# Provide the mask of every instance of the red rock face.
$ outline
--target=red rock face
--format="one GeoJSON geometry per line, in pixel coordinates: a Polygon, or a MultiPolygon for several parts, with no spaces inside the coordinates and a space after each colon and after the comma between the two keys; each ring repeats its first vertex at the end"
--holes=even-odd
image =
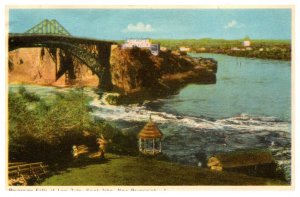
{"type": "MultiPolygon", "coordinates": [[[[187,56],[175,55],[169,52],[160,52],[158,56],[153,56],[150,51],[138,48],[130,49],[122,49],[117,46],[108,47],[104,46],[91,44],[79,46],[94,54],[97,60],[108,69],[104,73],[103,83],[113,86],[113,90],[126,95],[145,91],[148,92],[163,92],[167,89],[172,89],[172,86],[179,86],[183,84],[194,82],[209,83],[215,83],[215,76],[217,65],[213,60],[205,59],[196,60],[187,56]]],[[[9,83],[20,83],[62,86],[68,85],[77,86],[88,86],[97,87],[99,84],[99,77],[95,74],[80,60],[69,53],[59,49],[41,48],[20,48],[9,52],[9,83]],[[68,71],[66,75],[64,72],[58,72],[63,69],[68,71]],[[61,75],[56,74],[61,73],[61,75]]]]}
{"type": "Polygon", "coordinates": [[[126,94],[136,93],[143,90],[147,90],[148,92],[157,91],[162,88],[172,89],[166,86],[172,86],[175,84],[184,84],[192,82],[207,83],[215,83],[215,75],[217,67],[217,63],[209,59],[196,59],[186,56],[177,55],[167,52],[161,52],[156,56],[152,55],[149,50],[136,48],[132,49],[122,49],[119,47],[115,47],[111,49],[110,64],[111,81],[115,89],[126,94]]]}
{"type": "Polygon", "coordinates": [[[56,62],[53,61],[48,51],[43,48],[30,48],[26,49],[21,49],[15,50],[9,53],[9,83],[28,83],[49,84],[55,82],[55,76],[56,62]]]}
{"type": "Polygon", "coordinates": [[[39,48],[22,48],[9,52],[9,73],[8,77],[9,83],[21,83],[30,84],[51,85],[60,86],[71,85],[94,86],[94,87],[98,86],[99,80],[97,76],[92,74],[89,68],[79,60],[71,55],[66,53],[59,49],[39,48]],[[74,75],[71,79],[64,74],[58,79],[56,79],[56,73],[63,65],[68,67],[74,75]]]}
{"type": "MultiPolygon", "coordinates": [[[[112,84],[118,89],[123,91],[126,93],[134,92],[140,90],[142,86],[142,78],[146,76],[141,76],[141,72],[146,69],[145,60],[138,57],[137,54],[133,55],[133,51],[129,49],[125,49],[123,50],[119,48],[116,48],[112,50],[112,51],[110,59],[110,68],[112,80],[112,84]]],[[[152,69],[152,66],[148,67],[152,69]]]]}

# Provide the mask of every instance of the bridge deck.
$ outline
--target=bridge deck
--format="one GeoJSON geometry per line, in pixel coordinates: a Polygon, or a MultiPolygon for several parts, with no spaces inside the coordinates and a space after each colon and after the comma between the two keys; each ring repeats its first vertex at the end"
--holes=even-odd
{"type": "MultiPolygon", "coordinates": [[[[42,47],[55,48],[59,48],[69,53],[80,60],[95,74],[100,78],[100,89],[105,87],[110,88],[109,72],[109,61],[111,45],[116,43],[115,42],[109,41],[88,39],[62,35],[38,34],[9,34],[9,51],[11,51],[19,48],[42,47]],[[97,55],[91,50],[84,46],[88,46],[90,45],[96,45],[99,52],[97,55]],[[108,83],[109,85],[104,85],[108,83]]],[[[57,78],[58,78],[67,71],[63,70],[57,73],[57,78]]]]}
{"type": "Polygon", "coordinates": [[[114,41],[104,40],[100,40],[88,38],[75,37],[71,36],[54,35],[36,34],[22,34],[10,33],[8,39],[9,37],[9,41],[10,45],[12,42],[31,42],[46,41],[44,40],[51,41],[63,41],[72,43],[74,42],[80,44],[109,44],[107,45],[118,44],[114,41]]]}

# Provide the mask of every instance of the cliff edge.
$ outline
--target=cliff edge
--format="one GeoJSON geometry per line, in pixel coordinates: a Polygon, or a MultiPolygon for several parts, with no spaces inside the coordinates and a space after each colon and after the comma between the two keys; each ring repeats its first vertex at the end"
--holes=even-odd
{"type": "MultiPolygon", "coordinates": [[[[106,69],[107,69],[106,78],[110,88],[101,91],[119,93],[113,94],[107,97],[109,103],[113,104],[140,103],[146,100],[151,100],[177,93],[179,89],[189,83],[195,83],[210,84],[216,82],[217,62],[212,59],[198,58],[193,58],[186,55],[176,54],[170,51],[160,51],[159,55],[155,56],[147,49],[134,48],[130,49],[123,49],[116,45],[112,45],[110,50],[105,53],[96,45],[86,47],[100,58],[100,54],[104,53],[107,57],[106,69]]],[[[9,83],[20,83],[59,86],[89,86],[96,87],[101,85],[100,75],[91,71],[83,62],[69,53],[57,48],[50,48],[42,47],[40,48],[22,48],[9,52],[9,83]]]]}
{"type": "Polygon", "coordinates": [[[168,95],[176,93],[181,88],[189,83],[211,84],[216,83],[217,62],[212,59],[194,58],[184,55],[175,54],[170,51],[161,51],[158,56],[151,55],[150,51],[146,49],[132,48],[134,49],[121,49],[120,47],[116,47],[111,50],[110,65],[112,82],[114,89],[112,91],[120,93],[118,97],[114,96],[108,97],[108,101],[113,104],[123,103],[136,103],[145,100],[151,100],[157,98],[164,97],[168,95]]]}
{"type": "Polygon", "coordinates": [[[9,52],[8,73],[8,77],[9,83],[16,84],[34,84],[52,86],[86,86],[97,87],[99,82],[98,77],[83,63],[79,59],[64,51],[57,48],[37,47],[35,48],[20,48],[9,52]]]}

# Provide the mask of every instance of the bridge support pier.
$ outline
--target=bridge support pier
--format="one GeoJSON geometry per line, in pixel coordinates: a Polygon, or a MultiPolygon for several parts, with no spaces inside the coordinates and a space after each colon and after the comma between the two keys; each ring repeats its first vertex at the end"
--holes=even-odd
{"type": "Polygon", "coordinates": [[[56,61],[56,81],[60,79],[64,74],[65,76],[65,81],[66,85],[70,85],[73,84],[73,80],[77,79],[76,78],[73,61],[72,56],[68,51],[65,51],[58,48],[55,49],[56,53],[56,58],[52,60],[56,61]]]}
{"type": "MultiPolygon", "coordinates": [[[[59,49],[65,53],[69,54],[62,57],[60,53],[59,58],[65,59],[67,61],[60,64],[56,71],[56,81],[64,74],[68,71],[69,80],[72,80],[76,78],[75,74],[74,66],[72,61],[72,57],[76,57],[80,60],[99,77],[99,88],[103,89],[103,91],[110,91],[113,87],[111,79],[110,66],[111,45],[116,43],[106,41],[92,40],[88,40],[80,38],[75,38],[70,36],[52,35],[37,35],[24,34],[20,35],[9,35],[9,51],[11,51],[19,48],[42,47],[53,49],[59,49]]],[[[54,60],[56,55],[57,54],[53,54],[54,60]]],[[[59,61],[56,59],[57,63],[59,61]]]]}
{"type": "Polygon", "coordinates": [[[108,91],[112,90],[113,87],[111,79],[110,64],[111,46],[111,44],[103,44],[99,46],[98,47],[99,52],[99,56],[98,60],[100,63],[104,68],[100,74],[100,76],[98,75],[100,77],[99,82],[99,88],[104,91],[108,91]]]}

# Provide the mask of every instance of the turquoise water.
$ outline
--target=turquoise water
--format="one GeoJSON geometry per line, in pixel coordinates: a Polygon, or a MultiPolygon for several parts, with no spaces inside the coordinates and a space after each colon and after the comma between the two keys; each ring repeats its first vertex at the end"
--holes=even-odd
{"type": "Polygon", "coordinates": [[[222,118],[226,118],[243,114],[247,114],[253,116],[271,116],[284,121],[291,121],[291,62],[243,58],[214,54],[191,54],[191,56],[198,57],[208,57],[213,58],[218,61],[217,83],[212,85],[205,85],[191,84],[181,90],[179,94],[171,97],[163,101],[163,105],[159,110],[174,113],[181,115],[198,116],[208,117],[217,119],[222,118]]]}

